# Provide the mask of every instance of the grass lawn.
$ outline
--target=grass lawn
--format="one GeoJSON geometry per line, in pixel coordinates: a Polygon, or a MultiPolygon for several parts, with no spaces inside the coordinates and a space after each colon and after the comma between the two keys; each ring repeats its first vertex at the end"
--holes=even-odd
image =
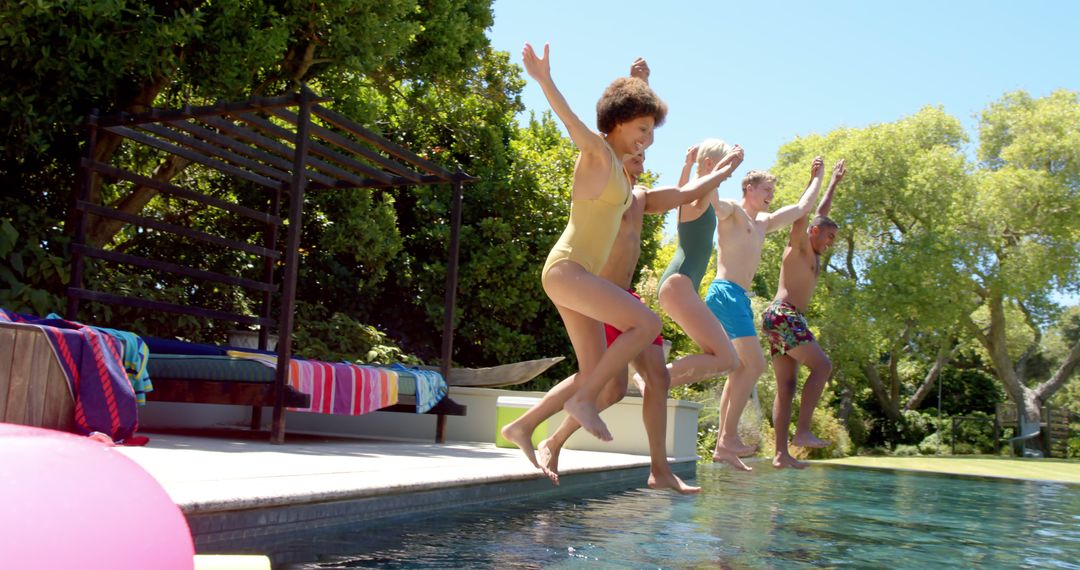
{"type": "Polygon", "coordinates": [[[927,472],[1038,480],[1080,484],[1080,460],[1070,459],[1028,459],[990,456],[962,456],[944,457],[926,456],[904,457],[882,457],[859,456],[819,461],[819,463],[872,468],[898,469],[927,472]]]}

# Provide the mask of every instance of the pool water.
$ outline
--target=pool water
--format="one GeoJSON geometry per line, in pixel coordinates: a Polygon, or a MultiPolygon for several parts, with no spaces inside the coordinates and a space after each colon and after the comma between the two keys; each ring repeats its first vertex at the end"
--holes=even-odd
{"type": "Polygon", "coordinates": [[[745,474],[711,466],[699,466],[697,481],[704,493],[694,498],[643,489],[623,490],[599,496],[562,498],[492,505],[415,519],[395,519],[321,535],[312,541],[280,543],[281,553],[293,551],[286,559],[297,560],[295,548],[314,553],[308,562],[290,562],[279,566],[290,570],[336,568],[827,568],[1080,568],[1080,488],[1059,484],[990,480],[816,465],[802,471],[777,471],[760,462],[754,472],[745,474]]]}

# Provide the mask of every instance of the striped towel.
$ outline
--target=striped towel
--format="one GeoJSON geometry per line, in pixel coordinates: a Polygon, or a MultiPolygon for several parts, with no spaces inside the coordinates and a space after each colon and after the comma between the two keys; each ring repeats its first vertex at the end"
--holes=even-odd
{"type": "MultiPolygon", "coordinates": [[[[147,363],[149,359],[149,351],[145,342],[137,335],[128,331],[93,326],[92,328],[113,337],[121,348],[122,352],[123,363],[129,380],[135,393],[137,404],[141,406],[146,405],[146,393],[152,391],[153,387],[147,369],[147,363]]],[[[64,318],[52,312],[45,318],[57,320],[64,318]]]]}
{"type": "Polygon", "coordinates": [[[395,364],[390,368],[399,373],[412,375],[415,379],[416,389],[416,413],[426,413],[431,409],[448,394],[448,386],[440,373],[413,367],[406,367],[400,364],[395,364]]]}
{"type": "Polygon", "coordinates": [[[138,425],[138,414],[135,395],[124,368],[119,344],[114,338],[91,327],[62,319],[43,319],[30,315],[24,315],[0,308],[0,321],[38,327],[45,333],[71,388],[74,399],[75,432],[85,435],[100,431],[118,442],[133,435],[138,425]]]}
{"type": "MultiPolygon", "coordinates": [[[[298,391],[311,395],[311,405],[306,408],[290,408],[290,410],[341,415],[361,415],[396,404],[398,400],[398,374],[392,370],[342,363],[329,363],[316,361],[291,359],[289,373],[289,384],[298,391]]],[[[227,356],[258,361],[271,367],[277,367],[277,357],[263,354],[229,350],[227,356]]]]}

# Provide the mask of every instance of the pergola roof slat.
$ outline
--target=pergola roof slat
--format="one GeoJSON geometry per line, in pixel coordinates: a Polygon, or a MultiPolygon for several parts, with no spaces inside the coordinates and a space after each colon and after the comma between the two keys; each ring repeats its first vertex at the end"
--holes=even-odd
{"type": "MultiPolygon", "coordinates": [[[[344,149],[360,155],[384,168],[388,171],[416,183],[421,181],[420,174],[355,142],[326,128],[312,123],[311,130],[315,135],[344,149]]],[[[284,109],[271,109],[273,114],[291,122],[296,120],[296,114],[284,109]]]]}
{"type": "Polygon", "coordinates": [[[314,105],[312,110],[315,115],[346,131],[358,136],[395,157],[417,165],[431,173],[438,176],[452,176],[451,172],[436,164],[420,157],[411,151],[384,138],[367,129],[361,127],[342,115],[320,105],[314,105]]]}
{"type": "MultiPolygon", "coordinates": [[[[355,171],[361,172],[383,183],[390,183],[394,179],[391,175],[381,170],[377,169],[351,158],[315,141],[311,141],[309,148],[310,153],[321,157],[355,171]]],[[[294,138],[295,134],[267,120],[251,114],[241,114],[240,118],[254,127],[267,134],[281,138],[294,138]]]]}
{"type": "MultiPolygon", "coordinates": [[[[206,117],[202,119],[203,122],[217,129],[265,150],[280,157],[287,163],[291,160],[294,149],[289,147],[277,140],[260,134],[252,129],[244,128],[233,122],[219,118],[206,117]]],[[[317,158],[309,158],[308,164],[318,170],[351,183],[357,186],[365,186],[368,181],[351,172],[317,158]]],[[[320,182],[328,187],[333,184],[332,180],[320,182]]]]}
{"type": "Polygon", "coordinates": [[[152,137],[126,127],[107,127],[106,130],[130,139],[158,149],[227,173],[263,186],[275,189],[282,187],[282,182],[273,180],[250,172],[205,155],[152,137]]]}
{"type": "MultiPolygon", "coordinates": [[[[175,121],[167,124],[177,129],[182,129],[211,144],[225,147],[259,162],[283,171],[287,173],[292,167],[291,161],[277,153],[269,152],[260,145],[247,144],[220,133],[188,121],[175,121]]],[[[333,184],[332,179],[319,173],[309,169],[307,173],[310,179],[326,184],[333,184]]],[[[232,124],[227,121],[222,121],[227,124],[232,124]]]]}
{"type": "Polygon", "coordinates": [[[232,151],[178,132],[165,126],[154,124],[139,125],[141,129],[173,142],[221,159],[238,167],[243,167],[253,172],[287,183],[291,178],[287,171],[283,171],[249,158],[240,155],[232,151]]]}

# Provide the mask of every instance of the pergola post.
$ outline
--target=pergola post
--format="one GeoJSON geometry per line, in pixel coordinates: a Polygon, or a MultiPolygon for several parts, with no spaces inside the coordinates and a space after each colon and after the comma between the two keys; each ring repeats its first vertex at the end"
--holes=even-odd
{"type": "Polygon", "coordinates": [[[305,87],[301,89],[292,177],[289,187],[289,221],[283,281],[283,292],[279,322],[279,336],[277,348],[277,366],[275,372],[275,401],[272,420],[271,442],[279,444],[284,442],[284,415],[285,387],[288,381],[291,353],[291,339],[294,320],[294,310],[299,259],[298,251],[301,236],[304,193],[307,180],[306,171],[311,109],[311,92],[305,87]]]}
{"type": "MultiPolygon", "coordinates": [[[[444,379],[449,383],[453,346],[454,315],[456,302],[456,291],[458,279],[458,272],[460,241],[460,231],[462,211],[462,179],[463,173],[459,170],[454,179],[451,209],[451,230],[448,255],[444,309],[444,323],[442,337],[442,349],[440,369],[444,379]]],[[[436,442],[442,444],[445,440],[445,434],[446,414],[437,414],[436,442]]]]}

